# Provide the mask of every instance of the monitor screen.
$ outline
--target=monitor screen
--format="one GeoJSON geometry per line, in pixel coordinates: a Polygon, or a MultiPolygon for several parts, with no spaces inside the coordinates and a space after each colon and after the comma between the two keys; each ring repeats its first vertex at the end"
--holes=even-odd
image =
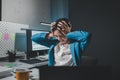
{"type": "MultiPolygon", "coordinates": [[[[46,50],[50,49],[49,48],[45,46],[39,44],[32,41],[32,51],[33,51],[46,50]]],[[[45,33],[49,33],[46,31],[33,31],[32,29],[32,36],[35,34],[43,32],[45,33]]]]}
{"type": "Polygon", "coordinates": [[[26,33],[16,33],[15,36],[15,50],[18,52],[26,52],[27,50],[26,35],[26,33]]]}

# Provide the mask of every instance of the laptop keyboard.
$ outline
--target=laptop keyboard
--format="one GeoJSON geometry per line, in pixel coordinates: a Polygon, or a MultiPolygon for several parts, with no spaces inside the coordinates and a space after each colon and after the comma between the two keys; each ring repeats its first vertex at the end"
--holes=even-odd
{"type": "Polygon", "coordinates": [[[31,59],[29,60],[20,60],[20,62],[28,63],[29,64],[33,64],[43,62],[48,60],[43,60],[35,59],[31,59]]]}

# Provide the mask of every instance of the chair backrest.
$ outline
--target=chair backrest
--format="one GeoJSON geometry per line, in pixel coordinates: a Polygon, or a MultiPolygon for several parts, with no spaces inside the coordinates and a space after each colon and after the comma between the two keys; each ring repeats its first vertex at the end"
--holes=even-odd
{"type": "Polygon", "coordinates": [[[39,74],[40,80],[111,80],[112,71],[111,67],[97,66],[88,66],[90,67],[86,66],[82,67],[82,66],[80,67],[40,67],[39,70],[39,74]]]}
{"type": "Polygon", "coordinates": [[[96,57],[88,56],[82,56],[81,59],[81,65],[84,66],[96,66],[98,62],[98,59],[96,57]]]}

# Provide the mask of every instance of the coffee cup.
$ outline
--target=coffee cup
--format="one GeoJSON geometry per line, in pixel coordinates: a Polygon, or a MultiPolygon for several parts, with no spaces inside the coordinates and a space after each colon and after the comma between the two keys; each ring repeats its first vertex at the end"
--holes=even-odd
{"type": "Polygon", "coordinates": [[[24,69],[16,69],[16,73],[15,71],[16,76],[16,80],[29,80],[29,72],[31,71],[24,69]]]}

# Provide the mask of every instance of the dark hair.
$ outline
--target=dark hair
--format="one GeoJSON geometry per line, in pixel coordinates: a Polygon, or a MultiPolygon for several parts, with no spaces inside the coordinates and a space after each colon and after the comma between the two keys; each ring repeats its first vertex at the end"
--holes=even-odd
{"type": "Polygon", "coordinates": [[[67,26],[71,27],[70,22],[67,18],[60,18],[55,21],[56,22],[55,26],[52,30],[54,33],[55,29],[56,31],[58,27],[61,29],[61,27],[60,27],[56,25],[60,22],[64,21],[69,25],[67,26]]]}

